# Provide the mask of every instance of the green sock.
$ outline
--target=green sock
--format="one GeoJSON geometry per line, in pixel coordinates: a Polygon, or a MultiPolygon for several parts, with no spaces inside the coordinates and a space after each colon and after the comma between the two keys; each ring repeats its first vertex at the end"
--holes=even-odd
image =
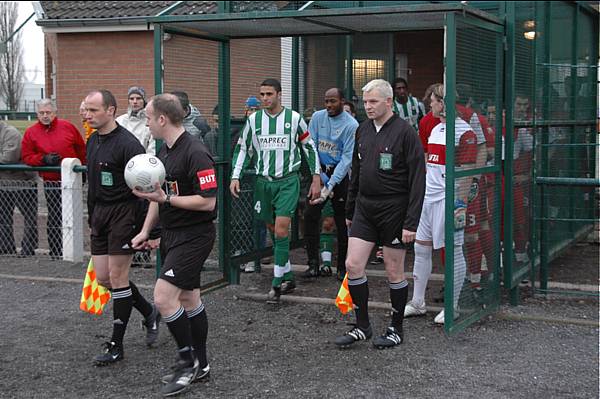
{"type": "Polygon", "coordinates": [[[280,265],[284,268],[289,259],[289,239],[287,236],[285,237],[274,238],[274,265],[280,265]]]}
{"type": "Polygon", "coordinates": [[[323,261],[323,266],[327,266],[331,267],[332,253],[334,237],[334,234],[330,233],[321,233],[320,238],[320,248],[322,263],[323,261]]]}
{"type": "Polygon", "coordinates": [[[284,270],[289,258],[289,239],[287,236],[285,237],[274,238],[274,265],[275,263],[274,272],[274,277],[272,282],[272,286],[281,286],[282,281],[286,280],[286,273],[282,270],[284,270]]]}
{"type": "Polygon", "coordinates": [[[272,281],[272,287],[280,287],[283,281],[283,277],[274,277],[272,281]]]}
{"type": "Polygon", "coordinates": [[[284,273],[283,280],[286,281],[294,281],[294,275],[292,271],[291,271],[284,273]]]}

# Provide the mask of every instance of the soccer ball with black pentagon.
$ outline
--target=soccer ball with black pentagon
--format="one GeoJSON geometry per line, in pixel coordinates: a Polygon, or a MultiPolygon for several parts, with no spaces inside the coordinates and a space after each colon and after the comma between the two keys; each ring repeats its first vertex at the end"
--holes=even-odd
{"type": "Polygon", "coordinates": [[[155,156],[148,154],[139,154],[130,159],[127,164],[124,173],[124,177],[127,185],[132,189],[136,189],[142,192],[154,192],[157,181],[161,186],[164,182],[166,173],[163,163],[155,156]]]}

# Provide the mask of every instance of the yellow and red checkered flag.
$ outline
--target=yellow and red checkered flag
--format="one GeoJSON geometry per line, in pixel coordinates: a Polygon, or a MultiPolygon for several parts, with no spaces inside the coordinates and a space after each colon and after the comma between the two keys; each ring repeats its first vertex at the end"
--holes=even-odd
{"type": "Polygon", "coordinates": [[[109,290],[102,285],[98,284],[92,260],[90,259],[84,281],[80,304],[80,309],[86,312],[97,315],[101,315],[104,306],[110,299],[111,295],[109,290]]]}
{"type": "Polygon", "coordinates": [[[346,273],[335,300],[335,304],[344,315],[353,310],[353,305],[352,299],[348,287],[348,274],[346,273]]]}

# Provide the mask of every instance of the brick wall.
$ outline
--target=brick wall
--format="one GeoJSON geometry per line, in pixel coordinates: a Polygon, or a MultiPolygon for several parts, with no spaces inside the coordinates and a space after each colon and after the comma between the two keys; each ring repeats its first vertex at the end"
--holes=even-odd
{"type": "MultiPolygon", "coordinates": [[[[170,39],[165,42],[164,51],[165,66],[164,91],[183,90],[188,94],[190,101],[212,124],[211,117],[213,110],[218,103],[218,85],[219,43],[176,35],[172,35],[170,39]]],[[[260,83],[265,79],[271,77],[280,79],[281,67],[280,38],[273,39],[255,39],[233,40],[230,45],[230,60],[231,94],[230,100],[231,114],[235,117],[243,116],[245,99],[251,95],[258,96],[260,83]]]]}
{"type": "MultiPolygon", "coordinates": [[[[105,88],[112,91],[118,102],[118,115],[122,114],[127,109],[127,88],[133,85],[143,85],[149,97],[154,94],[154,69],[153,32],[135,32],[70,33],[46,34],[46,92],[51,96],[53,88],[51,79],[52,61],[57,65],[56,97],[60,117],[68,119],[77,126],[81,125],[78,114],[80,102],[89,91],[95,88],[105,88]]],[[[181,90],[188,92],[190,99],[210,121],[213,109],[218,102],[218,43],[174,35],[164,43],[165,72],[164,91],[181,90]]],[[[231,42],[231,112],[236,117],[242,117],[245,98],[251,95],[257,95],[260,82],[268,77],[281,78],[280,38],[235,40],[231,42]]],[[[408,67],[413,71],[408,80],[413,94],[420,99],[428,85],[443,80],[443,31],[426,31],[422,32],[400,32],[396,34],[396,52],[408,55],[408,67]]],[[[335,57],[330,56],[336,51],[337,41],[333,37],[320,40],[321,48],[316,52],[307,45],[307,104],[322,108],[322,96],[325,89],[335,85],[337,80],[335,57]],[[324,50],[331,62],[324,62],[318,57],[324,50]]]]}
{"type": "Polygon", "coordinates": [[[396,53],[407,54],[408,67],[412,73],[408,76],[409,86],[413,95],[419,99],[422,98],[426,89],[430,84],[437,83],[443,83],[443,77],[444,71],[443,62],[444,40],[444,34],[442,30],[425,31],[413,32],[409,31],[396,33],[395,44],[396,53]]]}
{"type": "MultiPolygon", "coordinates": [[[[153,32],[143,32],[62,33],[56,34],[56,57],[54,61],[57,65],[56,81],[58,116],[69,120],[81,129],[81,122],[78,114],[80,103],[90,90],[100,88],[108,89],[115,95],[118,105],[117,116],[127,111],[127,91],[130,86],[137,85],[144,87],[148,96],[154,93],[153,64],[153,32]]],[[[52,88],[52,82],[49,78],[46,85],[52,88]]]]}

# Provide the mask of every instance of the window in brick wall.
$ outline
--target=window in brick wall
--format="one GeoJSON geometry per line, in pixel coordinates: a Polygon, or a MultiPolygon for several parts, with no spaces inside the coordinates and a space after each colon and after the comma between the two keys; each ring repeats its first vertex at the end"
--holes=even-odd
{"type": "Polygon", "coordinates": [[[355,92],[358,92],[365,84],[374,79],[386,78],[386,62],[384,59],[366,58],[355,58],[353,61],[353,85],[355,92]]]}

